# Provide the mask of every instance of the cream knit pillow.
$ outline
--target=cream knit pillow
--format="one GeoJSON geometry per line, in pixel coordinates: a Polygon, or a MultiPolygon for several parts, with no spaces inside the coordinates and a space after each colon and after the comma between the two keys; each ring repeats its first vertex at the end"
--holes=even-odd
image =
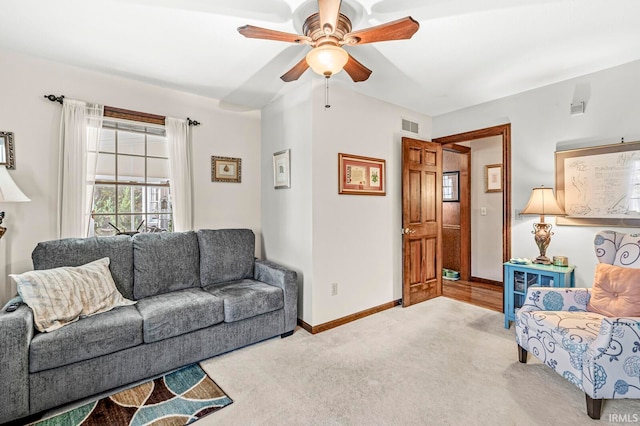
{"type": "Polygon", "coordinates": [[[136,302],[125,299],[118,291],[109,270],[110,258],[103,258],[78,267],[63,267],[45,270],[32,271],[21,274],[11,274],[10,277],[15,281],[19,293],[23,300],[33,311],[36,330],[47,332],[55,330],[80,318],[108,311],[118,306],[132,305],[136,302]]]}

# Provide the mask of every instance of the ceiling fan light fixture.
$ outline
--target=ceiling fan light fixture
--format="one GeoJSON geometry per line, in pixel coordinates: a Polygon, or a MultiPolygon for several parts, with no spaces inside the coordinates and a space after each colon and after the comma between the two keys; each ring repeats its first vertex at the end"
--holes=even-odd
{"type": "Polygon", "coordinates": [[[340,72],[347,63],[349,59],[349,54],[343,49],[341,47],[330,44],[325,44],[312,49],[306,56],[306,61],[313,71],[320,75],[327,77],[340,72]]]}

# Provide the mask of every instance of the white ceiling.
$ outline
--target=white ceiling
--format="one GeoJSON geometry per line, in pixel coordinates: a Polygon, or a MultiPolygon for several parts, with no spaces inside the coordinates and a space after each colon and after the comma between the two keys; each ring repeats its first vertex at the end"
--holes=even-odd
{"type": "MultiPolygon", "coordinates": [[[[343,0],[343,10],[349,9],[355,30],[410,16],[420,22],[420,29],[411,40],[384,42],[347,48],[353,56],[374,71],[368,81],[354,84],[343,71],[332,77],[352,86],[356,91],[433,116],[640,59],[640,0],[366,0],[343,0]]],[[[298,82],[284,83],[278,78],[302,58],[310,48],[281,42],[245,38],[237,33],[237,27],[247,24],[298,34],[300,24],[316,4],[313,0],[0,0],[0,46],[20,52],[220,99],[224,108],[234,104],[255,108],[262,107],[291,87],[321,77],[308,70],[298,82]]]]}

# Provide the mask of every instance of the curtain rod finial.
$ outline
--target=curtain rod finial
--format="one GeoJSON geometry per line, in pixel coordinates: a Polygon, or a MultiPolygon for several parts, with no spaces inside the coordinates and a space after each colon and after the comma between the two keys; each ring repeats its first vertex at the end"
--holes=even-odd
{"type": "Polygon", "coordinates": [[[52,102],[57,102],[61,104],[63,103],[64,95],[57,97],[55,95],[51,94],[49,95],[44,95],[44,99],[45,98],[52,102]]]}
{"type": "Polygon", "coordinates": [[[189,126],[199,126],[201,123],[196,120],[192,120],[188,117],[187,116],[187,121],[189,126]]]}

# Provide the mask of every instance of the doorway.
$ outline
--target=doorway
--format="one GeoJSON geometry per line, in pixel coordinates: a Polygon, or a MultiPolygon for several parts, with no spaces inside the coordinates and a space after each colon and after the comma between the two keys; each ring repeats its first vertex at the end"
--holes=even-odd
{"type": "Polygon", "coordinates": [[[511,221],[510,210],[510,124],[506,124],[484,129],[433,139],[443,145],[443,172],[459,172],[459,202],[443,202],[443,268],[457,270],[460,275],[451,279],[443,279],[443,295],[498,311],[503,311],[503,287],[502,264],[510,258],[511,221]],[[484,167],[489,164],[493,166],[500,162],[502,173],[501,192],[491,191],[485,194],[484,167]],[[485,150],[488,142],[495,143],[497,151],[492,153],[493,157],[488,157],[485,150]],[[493,225],[488,227],[489,220],[493,216],[493,225]],[[474,145],[477,149],[477,155],[474,155],[474,145]]]}

